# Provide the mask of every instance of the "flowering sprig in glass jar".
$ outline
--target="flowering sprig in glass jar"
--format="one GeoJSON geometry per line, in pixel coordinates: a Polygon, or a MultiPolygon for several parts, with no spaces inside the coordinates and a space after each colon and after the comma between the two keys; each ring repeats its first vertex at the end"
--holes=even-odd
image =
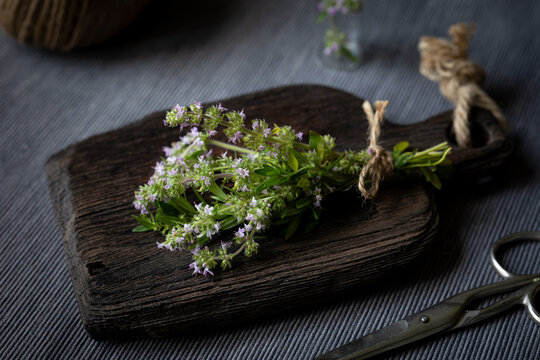
{"type": "Polygon", "coordinates": [[[322,44],[319,48],[319,58],[324,65],[333,68],[341,70],[352,70],[358,67],[361,61],[362,54],[361,41],[360,21],[359,17],[362,10],[362,0],[323,0],[318,3],[319,16],[318,21],[322,22],[328,19],[329,26],[325,33],[322,44]]]}

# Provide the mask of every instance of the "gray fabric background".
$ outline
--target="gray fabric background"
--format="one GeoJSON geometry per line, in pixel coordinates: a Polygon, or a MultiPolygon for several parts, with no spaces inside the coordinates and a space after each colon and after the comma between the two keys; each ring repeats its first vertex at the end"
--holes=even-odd
{"type": "MultiPolygon", "coordinates": [[[[539,119],[540,1],[366,1],[363,23],[366,58],[361,68],[353,72],[339,72],[321,67],[314,59],[313,50],[317,43],[315,1],[234,1],[208,3],[186,9],[172,1],[153,3],[131,27],[113,41],[97,48],[66,54],[53,53],[19,45],[0,31],[0,235],[1,239],[0,310],[0,358],[137,359],[307,359],[421,309],[455,293],[500,279],[487,262],[488,247],[499,237],[515,231],[540,230],[539,119]],[[412,123],[451,108],[438,92],[438,87],[418,74],[417,40],[424,34],[444,36],[449,25],[461,21],[477,21],[478,29],[469,56],[484,67],[489,75],[485,88],[497,100],[508,117],[516,147],[510,163],[492,182],[460,190],[447,190],[440,195],[441,231],[428,257],[409,280],[390,281],[360,295],[314,308],[224,331],[180,339],[97,342],[89,338],[82,327],[48,193],[44,165],[49,156],[76,141],[132,122],[148,113],[194,100],[209,101],[282,85],[304,83],[322,84],[340,88],[367,99],[390,99],[387,117],[398,123],[412,123]]],[[[391,358],[416,359],[540,359],[540,326],[533,323],[524,311],[514,310],[488,322],[444,336],[440,336],[391,354],[391,358]]],[[[531,247],[514,250],[514,265],[530,271],[539,268],[540,250],[531,247]]]]}

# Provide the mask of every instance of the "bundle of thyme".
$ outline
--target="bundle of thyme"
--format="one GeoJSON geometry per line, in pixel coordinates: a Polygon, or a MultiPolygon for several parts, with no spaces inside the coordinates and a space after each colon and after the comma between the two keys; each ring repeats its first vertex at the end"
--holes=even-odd
{"type": "MultiPolygon", "coordinates": [[[[310,130],[307,143],[301,142],[305,135],[287,126],[270,126],[262,119],[251,120],[248,127],[244,111],[229,111],[220,104],[204,109],[198,101],[188,107],[178,105],[168,112],[164,124],[171,127],[190,128],[179,140],[164,148],[165,156],[155,166],[155,171],[147,183],[136,191],[134,205],[141,213],[135,217],[140,225],[133,230],[139,232],[152,230],[161,232],[166,238],[157,247],[172,250],[188,249],[193,253],[193,261],[189,266],[195,274],[213,275],[214,268],[219,265],[224,269],[230,268],[235,257],[243,253],[247,256],[257,254],[261,232],[272,226],[283,226],[286,240],[300,229],[307,231],[314,229],[322,214],[323,199],[334,192],[347,190],[356,185],[363,167],[372,156],[368,150],[336,152],[334,138],[329,135],[320,135],[310,130]],[[230,232],[229,241],[222,240],[219,245],[210,242],[223,232],[230,232]],[[228,142],[219,141],[214,138],[220,130],[228,137],[228,142]],[[226,150],[220,156],[213,154],[216,147],[226,150]]],[[[394,146],[392,154],[394,171],[404,175],[421,171],[434,186],[441,187],[435,170],[444,160],[451,149],[445,142],[424,151],[407,151],[409,143],[402,142],[394,146]]]]}

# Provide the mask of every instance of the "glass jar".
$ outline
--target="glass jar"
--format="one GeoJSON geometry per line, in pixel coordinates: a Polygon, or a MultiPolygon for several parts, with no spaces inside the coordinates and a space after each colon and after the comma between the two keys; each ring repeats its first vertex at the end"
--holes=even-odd
{"type": "Polygon", "coordinates": [[[344,70],[354,70],[360,66],[362,59],[361,32],[361,23],[360,12],[348,13],[339,12],[334,15],[328,15],[325,21],[326,29],[321,40],[319,38],[318,58],[323,65],[333,69],[344,70]]]}

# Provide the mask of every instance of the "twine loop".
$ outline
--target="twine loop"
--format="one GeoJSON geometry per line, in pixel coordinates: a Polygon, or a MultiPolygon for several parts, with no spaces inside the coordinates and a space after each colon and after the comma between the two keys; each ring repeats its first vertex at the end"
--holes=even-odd
{"type": "Polygon", "coordinates": [[[363,104],[363,109],[367,117],[369,124],[369,143],[368,152],[372,156],[364,165],[359,176],[358,187],[363,196],[367,199],[371,199],[375,197],[379,189],[380,183],[384,177],[392,172],[394,168],[392,155],[378,144],[383,118],[384,111],[388,104],[388,101],[375,101],[375,114],[370,103],[366,100],[363,104]]]}
{"type": "Polygon", "coordinates": [[[438,82],[442,95],[456,105],[453,116],[453,126],[456,137],[457,145],[464,147],[470,147],[471,143],[469,115],[471,106],[478,106],[491,112],[503,129],[507,132],[508,128],[506,119],[497,105],[484,91],[481,87],[486,77],[484,70],[478,65],[467,59],[467,47],[475,29],[475,24],[468,26],[463,22],[450,27],[449,32],[452,41],[441,38],[422,36],[418,45],[421,55],[420,73],[430,80],[438,82]]]}

